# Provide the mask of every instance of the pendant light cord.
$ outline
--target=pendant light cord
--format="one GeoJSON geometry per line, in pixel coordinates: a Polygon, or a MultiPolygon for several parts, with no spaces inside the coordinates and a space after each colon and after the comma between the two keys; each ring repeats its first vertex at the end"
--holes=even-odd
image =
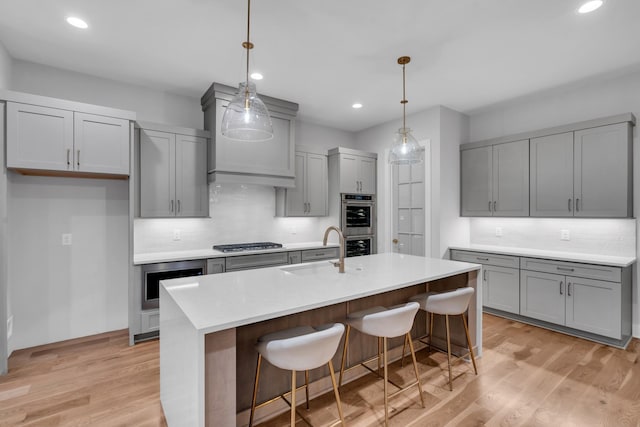
{"type": "Polygon", "coordinates": [[[249,75],[249,53],[252,46],[250,40],[250,12],[251,8],[250,4],[250,0],[248,0],[247,19],[247,31],[246,46],[245,44],[247,57],[246,70],[246,77],[247,89],[248,91],[249,75]]]}
{"type": "Polygon", "coordinates": [[[405,70],[406,64],[402,64],[403,70],[403,98],[401,102],[403,105],[403,132],[405,132],[406,126],[406,103],[408,102],[406,99],[406,83],[405,70]]]}

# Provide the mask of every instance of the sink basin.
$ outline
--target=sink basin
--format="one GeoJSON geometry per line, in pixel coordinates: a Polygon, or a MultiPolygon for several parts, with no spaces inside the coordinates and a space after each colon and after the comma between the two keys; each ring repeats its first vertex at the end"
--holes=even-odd
{"type": "MultiPolygon", "coordinates": [[[[293,274],[303,276],[320,276],[336,274],[340,274],[337,267],[334,266],[332,261],[327,262],[318,262],[307,264],[281,267],[280,270],[293,274]]],[[[345,266],[345,274],[363,272],[363,267],[353,267],[345,266]]]]}

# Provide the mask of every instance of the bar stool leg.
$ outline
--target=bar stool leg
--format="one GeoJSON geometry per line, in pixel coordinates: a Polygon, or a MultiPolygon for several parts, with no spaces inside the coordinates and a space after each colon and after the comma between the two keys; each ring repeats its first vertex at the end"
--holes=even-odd
{"type": "Polygon", "coordinates": [[[383,362],[384,368],[384,398],[385,420],[385,427],[388,426],[388,379],[387,356],[387,337],[382,338],[383,344],[384,364],[383,362]]]}
{"type": "Polygon", "coordinates": [[[449,378],[449,383],[450,391],[452,391],[453,390],[452,385],[452,381],[451,360],[451,353],[450,336],[449,319],[449,315],[445,315],[446,327],[447,349],[448,364],[449,378]]]}
{"type": "Polygon", "coordinates": [[[417,364],[413,343],[410,337],[410,333],[407,333],[406,336],[409,343],[409,345],[413,362],[414,370],[416,376],[417,384],[420,396],[421,402],[421,404],[423,408],[425,407],[423,394],[421,386],[420,381],[417,364]]]}
{"type": "Polygon", "coordinates": [[[429,336],[428,349],[428,353],[432,352],[431,351],[431,346],[433,335],[433,327],[434,317],[434,313],[428,313],[430,314],[429,329],[429,336]]]}
{"type": "Polygon", "coordinates": [[[466,320],[464,313],[461,315],[465,331],[466,337],[467,342],[470,353],[471,358],[474,369],[474,371],[476,375],[478,374],[477,370],[476,363],[472,346],[470,339],[468,328],[466,320]]]}
{"type": "Polygon", "coordinates": [[[305,383],[306,403],[306,409],[308,410],[310,409],[309,402],[309,371],[307,370],[305,370],[305,383]]]}
{"type": "Polygon", "coordinates": [[[347,324],[345,335],[345,339],[343,348],[343,352],[340,371],[339,380],[338,385],[341,386],[342,384],[343,376],[346,360],[348,346],[350,330],[351,330],[351,326],[347,324]]]}
{"type": "Polygon", "coordinates": [[[261,364],[262,356],[259,352],[258,356],[254,384],[253,396],[252,399],[252,404],[250,414],[249,427],[252,427],[255,410],[257,395],[259,380],[259,376],[261,364]]]}
{"type": "Polygon", "coordinates": [[[337,383],[336,385],[335,375],[332,362],[331,363],[331,359],[328,363],[333,388],[337,406],[341,422],[343,427],[346,425],[344,419],[344,417],[340,398],[337,383]]]}
{"type": "Polygon", "coordinates": [[[378,365],[378,376],[380,376],[381,364],[382,360],[381,355],[382,357],[382,337],[378,337],[378,357],[377,361],[378,365]]]}
{"type": "Polygon", "coordinates": [[[291,427],[295,427],[296,411],[296,371],[292,369],[291,386],[291,427]]]}
{"type": "Polygon", "coordinates": [[[401,363],[401,367],[404,367],[404,361],[406,348],[407,344],[407,340],[410,340],[410,338],[408,334],[405,337],[405,339],[403,345],[401,363]]]}

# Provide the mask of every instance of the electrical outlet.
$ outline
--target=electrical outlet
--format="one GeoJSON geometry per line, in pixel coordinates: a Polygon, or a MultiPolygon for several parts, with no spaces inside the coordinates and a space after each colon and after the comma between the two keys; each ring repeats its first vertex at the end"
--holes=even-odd
{"type": "Polygon", "coordinates": [[[181,239],[181,230],[179,229],[174,229],[173,232],[173,240],[176,241],[180,241],[181,239]]]}
{"type": "Polygon", "coordinates": [[[62,245],[68,246],[66,245],[72,245],[72,234],[68,233],[64,233],[66,234],[62,234],[62,245]]]}
{"type": "Polygon", "coordinates": [[[570,239],[570,230],[566,229],[562,229],[560,235],[560,239],[565,241],[569,241],[570,239]]]}
{"type": "Polygon", "coordinates": [[[503,235],[503,231],[502,227],[496,227],[495,230],[495,236],[498,237],[502,237],[503,235]]]}
{"type": "Polygon", "coordinates": [[[10,316],[7,320],[7,339],[11,338],[11,337],[13,333],[13,316],[10,316]]]}

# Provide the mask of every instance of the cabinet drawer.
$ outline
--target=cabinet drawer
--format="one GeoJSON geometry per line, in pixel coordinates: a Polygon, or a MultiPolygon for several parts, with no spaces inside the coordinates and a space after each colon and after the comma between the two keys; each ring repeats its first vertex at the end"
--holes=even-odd
{"type": "Polygon", "coordinates": [[[261,254],[251,255],[247,255],[231,257],[226,258],[226,271],[234,271],[247,269],[260,268],[280,265],[284,265],[289,263],[287,252],[280,252],[276,253],[261,254]]]}
{"type": "Polygon", "coordinates": [[[308,262],[322,260],[334,259],[339,257],[339,248],[333,247],[328,248],[314,249],[306,250],[302,251],[301,258],[302,262],[308,262]]]}
{"type": "Polygon", "coordinates": [[[289,262],[289,264],[298,264],[302,262],[301,259],[301,251],[291,251],[293,252],[288,252],[289,262]]]}
{"type": "Polygon", "coordinates": [[[224,273],[225,271],[225,258],[213,258],[207,260],[207,267],[206,274],[213,274],[224,273]]]}
{"type": "Polygon", "coordinates": [[[615,282],[621,282],[621,268],[615,267],[587,264],[559,261],[535,259],[531,258],[521,258],[521,269],[526,270],[568,275],[578,277],[615,282]]]}
{"type": "Polygon", "coordinates": [[[473,263],[477,263],[485,265],[489,265],[502,267],[519,268],[520,264],[519,257],[514,256],[493,254],[478,252],[454,250],[451,250],[451,260],[460,261],[473,263]]]}

